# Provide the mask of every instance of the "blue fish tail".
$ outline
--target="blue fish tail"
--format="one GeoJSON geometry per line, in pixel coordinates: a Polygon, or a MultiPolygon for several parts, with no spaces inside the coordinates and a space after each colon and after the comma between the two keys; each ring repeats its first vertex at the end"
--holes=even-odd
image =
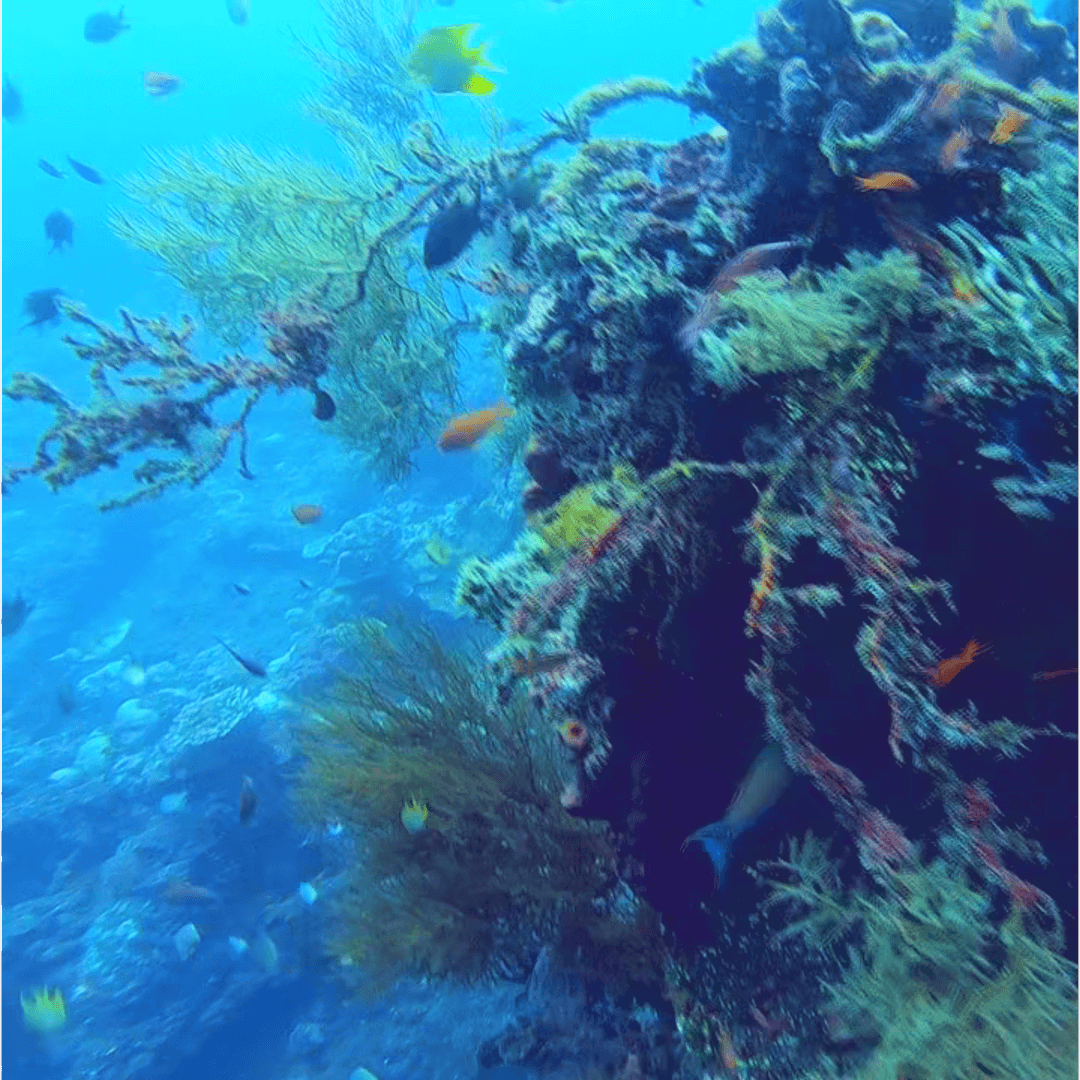
{"type": "Polygon", "coordinates": [[[732,844],[741,831],[733,828],[724,821],[719,821],[706,826],[691,834],[684,843],[684,847],[691,842],[696,841],[700,843],[713,865],[716,889],[723,887],[732,844]]]}

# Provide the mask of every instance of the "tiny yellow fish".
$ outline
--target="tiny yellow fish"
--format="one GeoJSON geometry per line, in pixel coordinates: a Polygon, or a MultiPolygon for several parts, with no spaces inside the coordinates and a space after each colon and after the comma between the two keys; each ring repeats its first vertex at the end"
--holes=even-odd
{"type": "Polygon", "coordinates": [[[403,825],[409,833],[414,834],[424,830],[429,812],[427,806],[413,798],[411,802],[403,807],[400,817],[403,825]]]}
{"type": "Polygon", "coordinates": [[[485,46],[470,47],[465,43],[479,24],[463,24],[435,28],[427,32],[415,45],[407,60],[408,70],[415,80],[429,87],[436,93],[466,93],[476,95],[486,95],[495,91],[497,85],[476,72],[479,67],[497,71],[484,57],[485,46]]]}
{"type": "Polygon", "coordinates": [[[454,549],[447,545],[440,534],[434,534],[425,544],[424,549],[427,556],[434,564],[441,566],[448,566],[456,555],[454,549]]]}
{"type": "Polygon", "coordinates": [[[51,991],[47,988],[42,988],[32,992],[30,997],[20,995],[25,1023],[28,1029],[43,1034],[50,1034],[63,1028],[67,1022],[67,1011],[65,999],[59,989],[51,991]]]}

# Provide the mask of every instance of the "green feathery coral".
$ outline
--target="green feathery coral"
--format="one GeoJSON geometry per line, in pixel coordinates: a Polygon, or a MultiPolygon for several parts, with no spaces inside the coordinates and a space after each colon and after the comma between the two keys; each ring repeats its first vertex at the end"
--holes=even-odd
{"type": "Polygon", "coordinates": [[[879,259],[857,253],[850,256],[851,265],[826,274],[798,273],[790,283],[778,276],[749,276],[721,299],[721,327],[703,334],[697,352],[705,376],[725,389],[737,388],[745,375],[827,368],[856,350],[863,351],[882,342],[890,327],[911,318],[922,282],[915,258],[892,249],[879,259]]]}
{"type": "Polygon", "coordinates": [[[864,1066],[853,1074],[860,1080],[891,1080],[898,1076],[944,1080],[966,1080],[975,1075],[1071,1080],[1077,1069],[1076,965],[1059,953],[1058,926],[1048,935],[1035,932],[1033,917],[1016,902],[1005,918],[995,918],[989,896],[965,882],[963,872],[943,859],[893,876],[883,895],[859,890],[843,895],[822,843],[808,837],[801,845],[792,841],[788,858],[761,867],[773,875],[757,875],[773,890],[765,906],[794,905],[806,912],[780,933],[804,937],[811,944],[841,940],[852,942],[843,979],[829,987],[834,1010],[856,1028],[872,1027],[879,1037],[864,1066]]]}
{"type": "Polygon", "coordinates": [[[262,312],[289,296],[323,283],[329,275],[345,275],[357,269],[374,197],[370,185],[287,152],[264,158],[240,143],[229,142],[209,148],[206,161],[189,152],[149,151],[151,169],[126,180],[126,192],[146,209],[143,213],[112,212],[109,223],[122,239],[158,257],[165,271],[195,300],[208,328],[233,345],[247,339],[262,312]]]}
{"type": "Polygon", "coordinates": [[[1073,153],[1053,144],[1043,148],[1043,168],[1026,176],[1009,169],[1003,170],[1004,220],[1007,228],[992,241],[968,221],[956,220],[939,231],[962,263],[965,271],[987,304],[971,309],[968,342],[991,353],[1012,370],[1015,383],[1029,385],[1074,386],[1077,367],[1077,159],[1073,153]]]}

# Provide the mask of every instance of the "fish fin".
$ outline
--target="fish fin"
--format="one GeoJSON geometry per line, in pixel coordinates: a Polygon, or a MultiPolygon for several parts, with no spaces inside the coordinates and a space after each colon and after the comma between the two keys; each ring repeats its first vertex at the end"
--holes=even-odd
{"type": "Polygon", "coordinates": [[[739,832],[722,820],[705,826],[689,835],[682,845],[684,849],[692,842],[699,842],[712,863],[714,871],[715,887],[719,891],[724,885],[731,847],[739,832]]]}
{"type": "Polygon", "coordinates": [[[463,88],[464,93],[482,96],[493,93],[497,88],[495,83],[481,75],[474,74],[468,79],[463,88]]]}
{"type": "Polygon", "coordinates": [[[445,27],[444,31],[449,38],[459,44],[464,52],[466,43],[473,31],[479,28],[480,23],[472,23],[470,24],[461,24],[445,27]]]}

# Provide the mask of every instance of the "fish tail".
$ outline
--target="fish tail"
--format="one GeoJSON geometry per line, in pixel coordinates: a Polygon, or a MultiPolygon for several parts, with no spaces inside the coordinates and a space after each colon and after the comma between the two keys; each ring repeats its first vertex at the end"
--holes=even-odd
{"type": "Polygon", "coordinates": [[[688,836],[683,844],[683,849],[692,842],[699,842],[712,863],[716,889],[721,889],[724,883],[732,844],[740,832],[724,821],[719,821],[705,826],[688,836]]]}

